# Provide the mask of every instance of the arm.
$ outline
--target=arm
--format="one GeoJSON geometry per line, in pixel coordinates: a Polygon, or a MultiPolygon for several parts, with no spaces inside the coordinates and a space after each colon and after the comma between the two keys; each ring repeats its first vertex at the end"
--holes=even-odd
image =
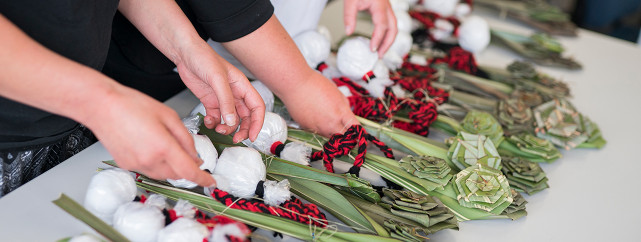
{"type": "Polygon", "coordinates": [[[234,136],[234,143],[250,137],[253,141],[257,136],[262,126],[264,114],[264,105],[258,93],[253,89],[244,75],[238,70],[215,53],[199,36],[189,21],[175,2],[170,0],[121,0],[119,10],[147,39],[176,65],[181,78],[186,85],[201,101],[205,106],[207,113],[205,123],[208,128],[216,128],[217,133],[228,134],[234,131],[240,123],[240,130],[234,136]],[[227,125],[220,124],[222,116],[227,125]]]}
{"type": "Polygon", "coordinates": [[[379,57],[380,59],[393,43],[397,33],[397,25],[395,16],[388,0],[344,0],[344,19],[346,34],[350,35],[354,32],[356,24],[356,19],[358,11],[367,10],[371,13],[373,22],[375,27],[372,35],[370,47],[372,51],[378,51],[379,57]]]}
{"type": "Polygon", "coordinates": [[[0,75],[0,95],[56,114],[66,116],[84,124],[92,130],[114,157],[115,161],[123,168],[138,171],[156,179],[173,178],[186,178],[207,187],[215,182],[209,175],[198,169],[199,162],[192,139],[185,129],[174,111],[158,102],[132,89],[123,86],[94,70],[54,53],[33,40],[0,14],[0,46],[2,53],[0,57],[0,66],[4,67],[0,75]]]}
{"type": "Polygon", "coordinates": [[[309,67],[295,44],[274,15],[265,24],[252,33],[233,41],[222,43],[225,48],[229,51],[260,80],[266,84],[273,92],[283,100],[293,118],[304,128],[317,132],[328,137],[336,133],[341,133],[350,126],[358,123],[349,106],[347,99],[341,94],[333,83],[318,72],[309,67]]]}

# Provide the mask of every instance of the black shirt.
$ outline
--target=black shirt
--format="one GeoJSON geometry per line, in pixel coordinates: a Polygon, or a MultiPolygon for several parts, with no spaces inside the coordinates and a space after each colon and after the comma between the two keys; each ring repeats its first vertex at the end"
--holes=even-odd
{"type": "MultiPolygon", "coordinates": [[[[100,71],[106,59],[110,39],[112,20],[118,5],[118,0],[0,0],[0,13],[33,39],[51,50],[70,59],[100,71]]],[[[79,125],[72,120],[0,97],[0,150],[22,150],[47,145],[66,135],[79,125]]]]}
{"type": "MultiPolygon", "coordinates": [[[[176,66],[151,44],[144,37],[123,15],[117,14],[114,19],[111,45],[103,73],[125,85],[139,90],[161,101],[165,100],[185,88],[177,73],[173,71],[176,66]]],[[[235,40],[253,32],[260,27],[273,15],[274,9],[269,0],[177,0],[178,4],[194,26],[199,35],[205,40],[210,38],[218,42],[225,42],[235,40]]]]}

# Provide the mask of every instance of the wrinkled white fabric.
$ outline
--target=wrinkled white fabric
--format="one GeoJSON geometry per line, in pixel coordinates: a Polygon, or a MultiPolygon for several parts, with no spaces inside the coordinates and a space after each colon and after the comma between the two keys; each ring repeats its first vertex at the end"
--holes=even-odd
{"type": "Polygon", "coordinates": [[[97,173],[92,178],[88,187],[84,202],[84,207],[89,211],[107,223],[112,224],[114,214],[120,205],[133,201],[136,195],[137,189],[134,179],[130,172],[117,168],[110,168],[97,173]]]}
{"type": "Polygon", "coordinates": [[[229,147],[224,149],[218,160],[218,163],[213,175],[217,182],[217,187],[222,190],[227,192],[237,197],[248,199],[254,196],[257,184],[266,178],[266,168],[258,151],[252,148],[242,147],[229,147]]]}
{"type": "Polygon", "coordinates": [[[182,217],[177,219],[167,226],[161,230],[158,234],[158,242],[202,242],[204,238],[208,238],[209,232],[206,226],[192,219],[182,217]]]}
{"type": "Polygon", "coordinates": [[[259,151],[266,154],[271,154],[270,149],[273,143],[279,141],[283,143],[287,140],[287,125],[285,121],[282,117],[277,114],[270,112],[265,112],[264,123],[256,139],[253,143],[248,139],[241,142],[246,145],[259,151]]]}
{"type": "Polygon", "coordinates": [[[341,73],[353,80],[359,80],[368,72],[372,70],[378,59],[378,54],[370,50],[370,39],[360,36],[347,39],[343,43],[339,48],[337,54],[337,66],[341,73]]]}
{"type": "Polygon", "coordinates": [[[155,241],[160,230],[164,228],[165,222],[165,218],[160,209],[154,206],[150,206],[139,202],[129,202],[120,206],[114,215],[113,225],[116,230],[133,242],[151,242],[155,241]]]}

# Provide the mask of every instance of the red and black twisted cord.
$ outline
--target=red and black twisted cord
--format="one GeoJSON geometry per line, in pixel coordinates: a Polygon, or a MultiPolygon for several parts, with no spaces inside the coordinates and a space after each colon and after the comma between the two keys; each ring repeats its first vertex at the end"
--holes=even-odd
{"type": "Polygon", "coordinates": [[[323,228],[327,226],[327,220],[325,215],[318,208],[315,204],[305,204],[300,200],[292,196],[290,200],[284,202],[279,207],[266,205],[265,203],[257,200],[240,199],[224,191],[215,188],[210,194],[214,199],[233,209],[238,209],[261,213],[269,214],[285,218],[305,224],[312,224],[323,228]]]}

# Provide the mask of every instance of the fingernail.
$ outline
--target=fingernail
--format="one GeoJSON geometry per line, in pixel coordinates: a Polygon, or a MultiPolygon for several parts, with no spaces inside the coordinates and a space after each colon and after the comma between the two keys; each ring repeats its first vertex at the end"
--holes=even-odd
{"type": "Polygon", "coordinates": [[[351,34],[350,31],[351,27],[350,29],[350,26],[345,26],[345,32],[347,35],[351,34]]]}
{"type": "Polygon", "coordinates": [[[225,115],[225,123],[230,126],[232,126],[236,125],[236,115],[232,114],[229,114],[225,115]]]}
{"type": "Polygon", "coordinates": [[[211,119],[212,118],[205,118],[204,121],[206,125],[211,125],[213,123],[211,119]]]}
{"type": "Polygon", "coordinates": [[[225,129],[221,127],[217,128],[216,127],[216,132],[220,133],[221,134],[225,134],[225,129]]]}
{"type": "Polygon", "coordinates": [[[377,52],[377,47],[372,47],[372,52],[377,52]]]}

